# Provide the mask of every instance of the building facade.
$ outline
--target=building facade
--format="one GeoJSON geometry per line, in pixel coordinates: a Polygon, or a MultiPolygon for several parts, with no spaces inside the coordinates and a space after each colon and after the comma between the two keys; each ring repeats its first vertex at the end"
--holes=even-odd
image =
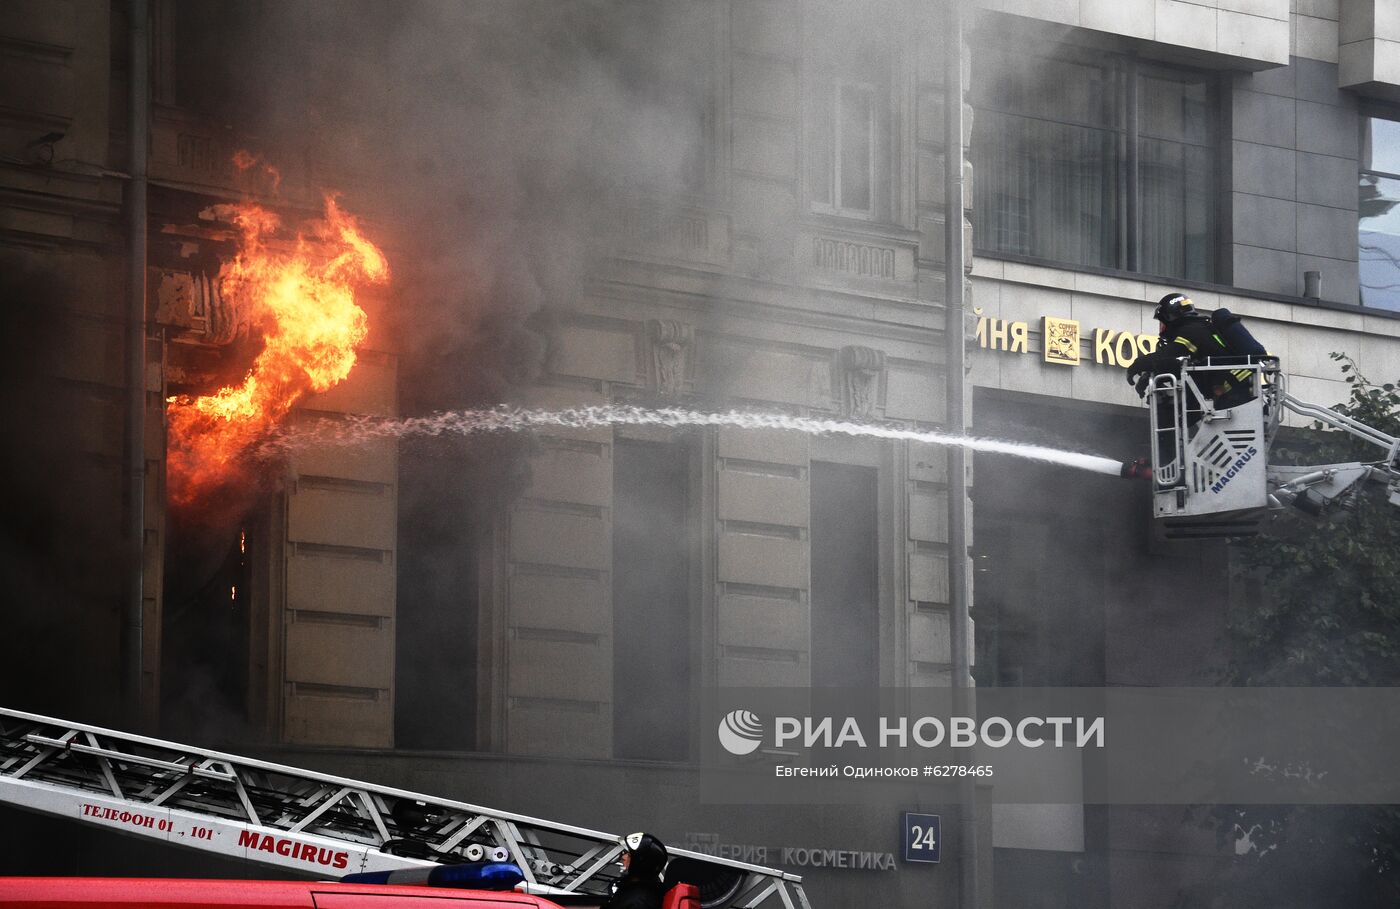
{"type": "MultiPolygon", "coordinates": [[[[945,12],[936,4],[734,0],[699,5],[706,72],[696,96],[692,154],[607,211],[612,237],[576,297],[548,300],[541,323],[547,351],[539,376],[512,389],[510,404],[554,408],[603,404],[774,412],[934,429],[946,424],[946,332],[967,338],[974,432],[1132,458],[1147,449],[1147,419],[1122,374],[1155,335],[1151,304],[1171,289],[1245,316],[1305,400],[1331,405],[1347,395],[1329,352],[1344,351],[1378,381],[1400,375],[1400,226],[1389,215],[1400,174],[1399,50],[1382,2],[987,0],[967,20],[972,298],[966,323],[949,328],[944,313],[945,12]]],[[[229,164],[240,135],[206,112],[189,76],[217,24],[153,2],[146,421],[144,716],[151,729],[263,750],[275,760],[603,829],[650,828],[672,843],[888,853],[894,870],[798,865],[817,908],[858,901],[959,905],[957,837],[946,837],[941,867],[897,862],[899,812],[874,808],[744,809],[703,804],[698,797],[699,699],[711,686],[947,686],[950,677],[947,458],[937,447],[765,431],[631,427],[541,432],[515,450],[515,479],[448,561],[406,501],[432,497],[414,455],[391,444],[297,452],[228,526],[172,524],[163,500],[165,396],[203,388],[247,353],[220,340],[199,295],[230,248],[199,212],[242,191],[229,164]]],[[[14,300],[43,299],[50,348],[5,380],[17,414],[32,387],[57,401],[58,426],[40,420],[14,471],[61,451],[62,492],[25,491],[16,501],[80,546],[43,549],[43,571],[17,572],[36,656],[12,680],[22,707],[103,722],[118,721],[122,566],[102,545],[121,534],[123,363],[126,3],[20,5],[0,16],[4,64],[0,228],[14,300]],[[62,507],[71,489],[88,490],[80,514],[62,507]]],[[[976,678],[980,685],[1199,685],[1219,671],[1223,607],[1238,596],[1224,545],[1161,539],[1142,489],[1010,459],[978,456],[972,494],[976,678]]],[[[1172,812],[1076,805],[982,810],[977,855],[983,905],[1164,905],[1230,860],[1172,812]]],[[[296,419],[339,414],[397,416],[404,391],[393,337],[372,334],[346,384],[301,402],[296,419]]],[[[279,210],[311,215],[322,172],[292,169],[279,210]]],[[[62,869],[104,870],[131,852],[92,835],[62,869]]],[[[952,832],[953,795],[936,793],[907,809],[943,813],[952,832]]],[[[372,324],[395,302],[393,287],[370,305],[372,324]]]]}
{"type": "MultiPolygon", "coordinates": [[[[1382,3],[1065,3],[989,2],[971,38],[975,215],[974,303],[982,318],[972,370],[975,431],[1131,458],[1147,452],[1147,416],[1124,377],[1126,364],[1157,335],[1151,309],[1162,294],[1182,290],[1204,309],[1230,308],[1282,362],[1292,394],[1330,407],[1350,395],[1331,352],[1348,353],[1375,382],[1389,382],[1400,369],[1400,327],[1391,288],[1384,159],[1394,121],[1393,89],[1372,80],[1375,54],[1386,58],[1382,3]],[[1069,347],[1054,340],[1067,320],[1078,337],[1069,347]]],[[[1167,541],[1148,516],[1145,494],[1048,469],[979,456],[974,496],[977,533],[974,546],[979,685],[1191,686],[1217,684],[1226,661],[1224,625],[1228,605],[1254,602],[1220,542],[1167,541]]],[[[1170,905],[1184,890],[1210,880],[1230,858],[1174,808],[1090,807],[994,809],[996,905],[1170,905]]]]}

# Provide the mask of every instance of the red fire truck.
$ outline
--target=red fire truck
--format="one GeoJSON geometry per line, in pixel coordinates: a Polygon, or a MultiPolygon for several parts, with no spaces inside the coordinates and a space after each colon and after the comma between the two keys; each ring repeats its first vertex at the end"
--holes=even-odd
{"type": "MultiPolygon", "coordinates": [[[[299,878],[340,878],[332,882],[193,881],[121,879],[0,879],[0,906],[335,906],[408,906],[447,909],[465,902],[487,909],[552,909],[601,905],[621,874],[622,843],[613,834],[223,753],[0,708],[0,803],[262,866],[299,878]]],[[[811,909],[797,874],[681,849],[671,849],[666,874],[668,909],[811,909]]]]}
{"type": "MultiPolygon", "coordinates": [[[[194,907],[217,907],[223,909],[400,909],[560,909],[560,903],[524,893],[416,885],[372,884],[341,882],[196,880],[101,878],[0,878],[0,905],[22,909],[72,909],[90,907],[160,909],[190,909],[194,907]]],[[[668,892],[663,909],[699,909],[695,889],[692,885],[678,885],[668,892]]],[[[570,906],[598,906],[597,898],[559,898],[570,906]]]]}

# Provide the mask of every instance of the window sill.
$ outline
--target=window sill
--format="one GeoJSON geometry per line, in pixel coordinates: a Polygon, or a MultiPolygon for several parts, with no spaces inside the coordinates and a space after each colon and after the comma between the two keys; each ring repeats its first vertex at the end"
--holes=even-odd
{"type": "Polygon", "coordinates": [[[825,217],[845,219],[853,221],[870,223],[876,220],[874,215],[870,210],[852,209],[845,209],[819,203],[812,203],[811,210],[813,214],[825,217]]]}
{"type": "Polygon", "coordinates": [[[1228,285],[1089,266],[1071,266],[1061,262],[1013,254],[980,250],[975,250],[974,255],[978,258],[1033,266],[1066,272],[1088,274],[1176,287],[1188,290],[1197,290],[1228,294],[1233,296],[1285,304],[1310,306],[1316,308],[1400,320],[1400,312],[1348,303],[1269,293],[1228,285]]]}

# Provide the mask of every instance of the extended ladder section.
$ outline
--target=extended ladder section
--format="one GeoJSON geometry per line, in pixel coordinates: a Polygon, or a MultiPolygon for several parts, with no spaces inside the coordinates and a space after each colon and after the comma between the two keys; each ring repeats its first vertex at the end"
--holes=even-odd
{"type": "MultiPolygon", "coordinates": [[[[525,874],[522,890],[544,895],[607,898],[619,874],[620,843],[615,835],[256,760],[16,711],[0,709],[0,802],[309,876],[327,877],[486,860],[515,862],[525,874]]],[[[695,883],[704,907],[810,909],[799,877],[783,871],[672,848],[666,881],[695,883]]]]}
{"type": "Polygon", "coordinates": [[[1314,514],[1368,480],[1389,482],[1391,504],[1400,505],[1400,440],[1325,407],[1301,401],[1288,393],[1276,358],[1266,357],[1254,362],[1183,364],[1179,373],[1154,376],[1147,400],[1150,408],[1155,516],[1165,520],[1167,537],[1221,537],[1253,534],[1267,510],[1292,505],[1314,514]],[[1273,465],[1270,461],[1270,448],[1285,410],[1354,436],[1381,449],[1385,455],[1376,461],[1312,466],[1273,465]],[[1229,394],[1216,394],[1227,381],[1229,394]]]}

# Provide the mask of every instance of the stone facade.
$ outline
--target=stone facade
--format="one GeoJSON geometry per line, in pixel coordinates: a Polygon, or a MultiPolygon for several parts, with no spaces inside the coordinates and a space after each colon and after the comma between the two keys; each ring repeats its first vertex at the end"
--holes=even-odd
{"type": "Polygon", "coordinates": [[[1400,20],[1393,6],[1381,0],[1343,0],[1338,4],[1319,4],[1317,30],[1324,36],[1318,45],[1319,59],[1331,59],[1331,47],[1325,40],[1335,31],[1339,43],[1334,57],[1340,66],[1340,84],[1364,94],[1395,100],[1400,97],[1400,20]]]}
{"type": "MultiPolygon", "coordinates": [[[[734,5],[717,66],[729,90],[714,101],[727,146],[716,148],[710,205],[637,209],[635,242],[599,270],[592,293],[555,313],[547,377],[522,403],[555,407],[610,402],[681,405],[708,410],[738,408],[936,427],[943,418],[941,279],[941,52],[917,22],[880,21],[874,28],[893,37],[884,105],[892,129],[876,171],[886,174],[887,218],[868,221],[832,216],[810,200],[812,125],[800,112],[822,85],[797,3],[765,0],[734,5]]],[[[723,430],[697,436],[688,495],[693,581],[687,601],[665,606],[690,613],[695,631],[692,685],[807,685],[810,681],[810,463],[816,459],[872,466],[879,483],[881,681],[898,686],[947,676],[947,569],[939,455],[855,444],[842,446],[783,433],[723,430]]],[[[483,654],[478,716],[481,745],[514,753],[564,753],[603,758],[612,756],[613,646],[614,486],[613,447],[628,430],[546,434],[530,462],[531,484],[498,528],[483,593],[482,628],[507,628],[504,643],[483,654]]]]}
{"type": "MultiPolygon", "coordinates": [[[[710,3],[716,33],[702,185],[640,195],[614,211],[621,246],[597,263],[584,296],[551,302],[548,363],[539,384],[518,390],[518,403],[554,407],[604,402],[766,410],[936,429],[944,418],[942,50],[935,15],[893,3],[849,25],[861,48],[827,47],[822,6],[784,0],[710,3]],[[869,131],[846,140],[869,169],[832,163],[833,106],[848,103],[869,131]]],[[[645,643],[645,627],[617,640],[615,520],[631,478],[618,470],[620,447],[676,442],[651,432],[622,430],[546,432],[531,443],[528,485],[495,523],[480,558],[477,744],[483,775],[436,780],[441,765],[404,755],[405,784],[590,825],[650,826],[676,842],[687,834],[828,848],[889,848],[894,815],[858,811],[844,825],[813,826],[823,812],[738,825],[695,806],[694,744],[674,763],[643,773],[619,756],[615,648],[645,643]],[[577,761],[592,762],[592,793],[544,800],[545,792],[577,792],[577,761]],[[517,774],[532,765],[555,781],[542,788],[517,774]]],[[[813,472],[845,467],[868,479],[872,538],[860,541],[870,574],[871,681],[891,685],[946,684],[948,673],[946,499],[941,451],[726,429],[684,435],[686,596],[655,606],[681,618],[687,631],[683,701],[710,685],[807,685],[827,668],[814,640],[833,637],[813,600],[813,472]]],[[[398,465],[392,444],[293,455],[284,484],[249,525],[247,649],[229,651],[243,679],[246,726],[218,733],[288,745],[357,748],[369,764],[345,769],[380,780],[400,779],[384,758],[394,742],[398,465]]],[[[4,136],[16,150],[49,128],[62,132],[50,161],[4,164],[3,240],[46,265],[82,259],[73,315],[101,356],[65,353],[61,370],[78,372],[83,395],[64,416],[76,426],[120,425],[122,316],[121,287],[121,95],[114,48],[126,39],[120,3],[96,17],[64,3],[23,5],[3,16],[9,94],[4,136]]],[[[181,326],[207,276],[183,260],[208,258],[189,215],[232,190],[234,135],[176,104],[166,3],[154,2],[151,147],[153,287],[179,284],[190,292],[156,297],[154,310],[181,326]]],[[[229,340],[170,330],[153,320],[150,352],[147,709],[154,716],[163,696],[159,658],[165,618],[162,397],[173,375],[169,358],[229,340]]],[[[300,405],[304,415],[393,415],[397,408],[395,355],[383,348],[364,350],[349,381],[300,405]]],[[[873,895],[896,903],[957,892],[950,875],[827,873],[825,905],[873,895]]],[[[88,681],[118,679],[115,622],[104,625],[91,602],[71,612],[88,681]]],[[[95,460],[73,479],[102,492],[100,512],[120,527],[120,430],[93,433],[95,460]]],[[[118,703],[98,708],[88,685],[56,689],[39,676],[28,684],[53,696],[17,704],[115,721],[118,703]]],[[[197,713],[181,709],[160,718],[162,732],[209,736],[197,713]]],[[[299,171],[287,177],[292,195],[311,183],[299,171]]],[[[326,764],[308,752],[295,752],[293,763],[326,764]]],[[[120,572],[94,598],[115,597],[120,572]]]]}
{"type": "MultiPolygon", "coordinates": [[[[1219,273],[1213,285],[979,255],[973,266],[974,304],[982,321],[970,378],[976,389],[974,429],[1129,457],[1145,451],[1147,417],[1121,367],[1157,335],[1151,308],[1165,292],[1183,290],[1204,309],[1226,307],[1246,318],[1254,334],[1282,360],[1292,394],[1328,406],[1347,399],[1348,390],[1330,352],[1347,352],[1374,381],[1392,381],[1400,372],[1400,320],[1392,313],[1358,306],[1358,181],[1361,119],[1373,101],[1395,91],[1380,73],[1395,61],[1383,53],[1381,6],[1358,3],[1231,4],[1231,15],[1259,16],[1250,29],[1254,49],[1229,55],[1203,23],[1226,13],[1226,4],[1112,5],[1123,21],[1109,23],[1100,4],[995,3],[987,8],[1019,15],[982,21],[1011,35],[1139,54],[1141,58],[1217,71],[1221,122],[1219,273]],[[1046,319],[1077,322],[1077,364],[1046,359],[1046,319]],[[1321,301],[1302,299],[1306,271],[1322,271],[1321,301]],[[1181,17],[1200,20],[1184,34],[1171,31],[1181,17]],[[1358,20],[1376,29],[1362,38],[1358,20]]],[[[1008,684],[1213,685],[1213,667],[1223,664],[1221,619],[1230,600],[1244,596],[1220,546],[1164,542],[1143,527],[1125,489],[980,457],[976,498],[980,678],[1008,684]]],[[[1050,889],[1077,905],[1169,906],[1182,887],[1210,879],[1224,860],[1212,842],[1181,822],[1175,809],[1076,806],[1030,809],[999,806],[993,811],[997,905],[1028,904],[1050,889]]]]}
{"type": "Polygon", "coordinates": [[[1323,299],[1354,303],[1358,299],[1357,256],[1357,181],[1360,125],[1358,96],[1339,89],[1336,63],[1299,57],[1290,66],[1236,78],[1231,91],[1232,241],[1230,256],[1234,286],[1289,296],[1301,296],[1305,271],[1321,271],[1323,299]]]}
{"type": "MultiPolygon", "coordinates": [[[[38,709],[86,703],[93,717],[115,718],[122,706],[118,695],[120,612],[110,607],[125,583],[122,557],[98,555],[102,542],[127,538],[123,469],[126,402],[124,260],[119,252],[123,161],[111,151],[112,128],[123,114],[109,103],[112,34],[124,26],[104,16],[85,17],[70,4],[54,6],[19,4],[0,16],[0,149],[0,278],[5,283],[5,360],[26,365],[6,374],[7,420],[23,442],[16,445],[11,481],[18,490],[32,483],[21,472],[43,476],[50,470],[67,479],[17,496],[7,511],[32,515],[55,534],[61,554],[53,564],[20,556],[8,578],[12,597],[32,605],[17,619],[16,634],[32,642],[25,659],[12,661],[4,687],[38,709]],[[53,629],[85,628],[82,634],[59,636],[53,629]],[[105,681],[95,688],[88,683],[94,676],[105,681]]],[[[160,412],[158,375],[145,378],[148,425],[160,412]]],[[[159,534],[160,494],[148,488],[146,532],[159,534]]],[[[159,583],[143,590],[147,615],[159,615],[159,583]]],[[[148,575],[160,576],[160,554],[148,550],[148,575]]],[[[143,641],[149,652],[159,655],[159,635],[143,641]]],[[[159,462],[146,462],[147,471],[159,470],[159,462]]]]}
{"type": "Polygon", "coordinates": [[[1135,39],[1165,49],[1177,55],[1186,54],[1204,60],[1213,60],[1216,65],[1249,70],[1260,70],[1288,63],[1290,50],[1291,5],[1285,0],[1223,0],[1208,4],[1193,3],[1188,0],[986,0],[982,8],[1115,37],[1135,39]]]}
{"type": "MultiPolygon", "coordinates": [[[[1025,353],[988,346],[973,357],[972,382],[979,387],[1099,402],[1126,408],[1141,406],[1131,387],[1124,381],[1115,341],[1125,332],[1155,336],[1156,326],[1151,314],[1157,300],[1178,286],[1124,276],[1116,277],[979,257],[972,272],[977,304],[984,318],[1026,324],[1028,341],[1025,353]],[[1042,319],[1047,316],[1077,320],[1080,326],[1080,365],[1072,367],[1044,363],[1042,319]],[[1111,334],[1113,351],[1096,346],[1095,330],[1101,343],[1111,334]]],[[[1329,406],[1347,398],[1347,387],[1329,354],[1334,351],[1352,354],[1374,378],[1400,373],[1400,321],[1385,312],[1366,312],[1359,307],[1326,308],[1306,302],[1235,293],[1223,286],[1219,290],[1187,289],[1193,301],[1206,310],[1224,307],[1247,318],[1252,331],[1271,352],[1282,358],[1293,395],[1329,406]]]]}

